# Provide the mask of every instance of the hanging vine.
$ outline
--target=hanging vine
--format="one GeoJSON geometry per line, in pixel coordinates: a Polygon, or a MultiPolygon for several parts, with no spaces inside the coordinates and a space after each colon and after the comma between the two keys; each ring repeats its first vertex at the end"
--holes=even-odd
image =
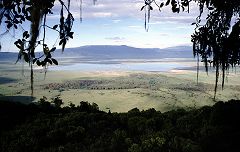
{"type": "MultiPolygon", "coordinates": [[[[151,4],[155,4],[161,10],[162,7],[171,5],[173,13],[178,13],[181,11],[185,11],[189,12],[190,2],[196,2],[199,8],[199,16],[197,16],[196,21],[192,25],[196,26],[194,33],[192,34],[193,52],[194,56],[197,57],[197,79],[198,81],[199,65],[199,58],[204,63],[205,69],[207,73],[209,68],[212,65],[215,70],[215,74],[216,78],[215,82],[214,95],[215,100],[218,85],[219,78],[221,70],[222,78],[222,88],[224,87],[226,75],[229,71],[230,68],[234,68],[240,64],[240,6],[240,0],[144,0],[145,4],[141,10],[147,6],[151,6],[151,4]],[[206,22],[202,22],[201,18],[204,11],[208,11],[207,12],[206,22]],[[156,3],[160,1],[160,6],[156,3]]],[[[149,17],[145,16],[145,26],[149,21],[149,17]]],[[[148,8],[147,10],[147,14],[150,15],[148,8]]]]}
{"type": "Polygon", "coordinates": [[[33,64],[37,64],[38,66],[42,66],[46,68],[49,64],[58,64],[57,60],[52,57],[52,53],[53,53],[57,47],[49,48],[45,41],[46,34],[46,27],[59,33],[60,40],[58,44],[62,46],[62,51],[63,51],[68,40],[73,37],[72,27],[74,19],[70,11],[70,0],[68,0],[65,4],[62,0],[58,0],[61,6],[59,23],[51,27],[46,24],[47,16],[53,13],[52,8],[56,2],[55,0],[14,0],[10,1],[6,0],[1,0],[0,7],[0,23],[6,25],[7,30],[3,35],[8,32],[9,32],[11,28],[18,29],[24,21],[29,21],[31,25],[29,30],[24,31],[21,38],[14,42],[15,46],[19,49],[19,52],[17,61],[24,59],[29,64],[30,68],[31,95],[33,96],[33,83],[34,81],[33,64]],[[38,56],[35,55],[35,50],[38,46],[42,46],[42,55],[38,56]],[[43,37],[39,38],[41,29],[43,32],[43,37]]]}
{"type": "MultiPolygon", "coordinates": [[[[59,34],[59,45],[62,46],[62,51],[64,51],[66,45],[69,39],[73,39],[73,34],[72,30],[74,19],[72,14],[70,10],[70,0],[9,0],[0,0],[0,25],[6,25],[6,31],[0,34],[0,38],[6,34],[10,32],[11,29],[17,29],[21,28],[23,31],[22,38],[17,39],[14,43],[19,50],[17,62],[20,60],[23,60],[29,64],[30,68],[30,73],[31,77],[30,80],[31,96],[33,96],[33,85],[34,81],[33,64],[44,67],[46,69],[49,64],[51,65],[53,64],[58,65],[58,61],[52,57],[52,53],[56,50],[56,47],[49,48],[48,44],[45,42],[46,34],[47,36],[46,28],[53,30],[59,34]],[[61,5],[59,23],[53,26],[52,27],[46,24],[47,16],[53,14],[52,9],[57,2],[61,5]],[[38,56],[35,55],[35,51],[38,46],[42,46],[42,55],[38,56]],[[25,29],[21,26],[25,21],[30,22],[30,29],[25,29]],[[39,38],[40,34],[40,31],[43,31],[43,36],[39,38]]],[[[80,0],[80,19],[82,22],[82,0],[80,0]]],[[[97,0],[93,0],[94,5],[97,0]]],[[[1,48],[1,42],[0,44],[0,50],[1,48]]]]}

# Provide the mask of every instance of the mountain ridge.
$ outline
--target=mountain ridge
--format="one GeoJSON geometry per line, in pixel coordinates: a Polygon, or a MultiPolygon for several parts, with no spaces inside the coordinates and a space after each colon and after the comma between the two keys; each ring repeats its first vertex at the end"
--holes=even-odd
{"type": "MultiPolygon", "coordinates": [[[[97,59],[105,59],[103,60],[110,59],[153,59],[174,58],[193,58],[192,49],[190,46],[181,46],[171,47],[163,49],[155,48],[139,48],[123,45],[88,45],[79,47],[71,48],[66,48],[63,54],[60,49],[58,49],[53,53],[53,57],[56,58],[77,58],[94,60],[97,59]]],[[[18,53],[16,52],[0,52],[0,61],[4,61],[15,60],[17,59],[18,53]]],[[[37,55],[38,57],[38,52],[37,55]]]]}
{"type": "Polygon", "coordinates": [[[58,50],[54,53],[58,56],[63,57],[82,57],[102,59],[152,59],[173,58],[193,58],[191,47],[186,46],[174,47],[162,49],[156,48],[137,48],[124,45],[89,45],[80,47],[72,48],[67,48],[62,55],[60,52],[62,51],[58,50]]]}

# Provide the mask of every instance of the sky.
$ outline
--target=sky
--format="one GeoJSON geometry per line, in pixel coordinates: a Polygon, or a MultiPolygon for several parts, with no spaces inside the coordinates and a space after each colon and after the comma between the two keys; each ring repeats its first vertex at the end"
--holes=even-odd
{"type": "MultiPolygon", "coordinates": [[[[74,39],[68,40],[67,48],[76,47],[87,45],[126,45],[141,48],[162,48],[187,45],[187,46],[191,45],[191,35],[194,31],[194,25],[191,25],[195,20],[198,14],[198,8],[194,5],[191,6],[190,14],[186,12],[176,13],[173,14],[170,7],[165,7],[160,11],[153,4],[153,11],[151,11],[151,15],[148,32],[144,29],[144,11],[139,10],[144,4],[144,0],[98,0],[94,6],[92,0],[82,0],[82,22],[80,22],[80,0],[71,0],[71,11],[75,19],[74,26],[73,25],[74,39]]],[[[21,30],[17,31],[11,31],[11,37],[9,33],[5,38],[1,38],[2,50],[7,51],[17,51],[16,47],[13,44],[16,39],[23,34],[21,30]],[[13,34],[15,38],[12,37],[13,34]]],[[[51,26],[59,22],[59,17],[60,5],[56,4],[53,9],[54,14],[47,17],[48,23],[51,26]]],[[[50,45],[60,48],[56,42],[57,35],[52,31],[48,30],[47,41],[50,45]]],[[[29,26],[25,24],[22,26],[27,29],[29,26]]],[[[0,32],[4,31],[2,24],[0,32]]]]}

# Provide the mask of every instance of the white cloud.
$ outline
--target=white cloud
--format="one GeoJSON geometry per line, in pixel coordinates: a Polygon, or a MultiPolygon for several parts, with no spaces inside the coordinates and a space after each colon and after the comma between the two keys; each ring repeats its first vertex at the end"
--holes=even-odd
{"type": "Polygon", "coordinates": [[[118,23],[122,21],[119,19],[115,19],[111,21],[113,21],[113,23],[118,23]]]}
{"type": "MultiPolygon", "coordinates": [[[[145,12],[140,10],[144,4],[144,0],[98,0],[96,5],[93,5],[93,0],[83,0],[82,9],[82,16],[84,21],[81,26],[85,28],[76,28],[85,31],[84,42],[86,39],[86,43],[117,44],[124,44],[133,46],[138,47],[158,47],[162,48],[167,47],[174,45],[190,44],[190,37],[192,28],[194,28],[191,24],[199,14],[198,6],[193,4],[191,5],[190,9],[190,13],[184,12],[176,13],[172,13],[171,7],[164,7],[160,12],[156,6],[154,6],[154,10],[151,12],[150,25],[149,23],[150,29],[146,34],[144,27],[144,16],[145,12]],[[88,33],[86,31],[90,31],[95,29],[94,34],[94,41],[88,37],[88,33]],[[97,28],[90,29],[91,27],[95,27],[95,23],[97,28]],[[187,35],[179,35],[182,33],[187,35]],[[119,38],[119,35],[124,36],[119,38]]],[[[80,7],[79,0],[72,0],[71,11],[76,19],[80,17],[80,7]]],[[[59,17],[59,12],[55,12],[55,17],[59,17]]],[[[80,43],[76,41],[77,45],[80,43]]],[[[55,9],[57,9],[57,5],[55,9]]]]}
{"type": "Polygon", "coordinates": [[[165,36],[166,37],[170,35],[167,33],[158,33],[159,36],[163,36],[164,37],[165,36]]]}
{"type": "MultiPolygon", "coordinates": [[[[89,18],[96,18],[107,17],[113,19],[113,17],[115,21],[126,18],[135,18],[144,20],[144,10],[140,11],[141,7],[144,6],[144,0],[116,0],[118,1],[112,0],[98,0],[96,4],[97,5],[93,5],[93,1],[91,0],[82,0],[82,12],[84,20],[86,20],[89,18]]],[[[158,23],[169,21],[167,22],[186,23],[192,23],[199,14],[198,6],[197,5],[192,3],[190,7],[190,13],[183,12],[177,13],[172,13],[171,6],[163,7],[161,12],[159,11],[157,7],[153,5],[154,10],[152,11],[151,12],[151,16],[150,23],[153,24],[160,24],[158,23]]],[[[72,0],[71,3],[71,11],[72,11],[75,18],[79,18],[80,14],[80,1],[78,0],[72,0]]],[[[56,1],[56,6],[54,6],[54,10],[55,14],[59,14],[60,6],[56,1]]],[[[57,15],[55,15],[55,17],[60,17],[57,15]]]]}
{"type": "Polygon", "coordinates": [[[99,18],[102,17],[111,17],[115,16],[113,13],[109,12],[97,12],[95,13],[96,12],[92,13],[92,16],[95,17],[99,18]]]}
{"type": "Polygon", "coordinates": [[[117,36],[115,37],[107,37],[104,39],[108,40],[118,43],[123,42],[127,39],[123,37],[119,37],[117,36]]]}
{"type": "Polygon", "coordinates": [[[132,25],[128,26],[129,28],[138,29],[142,29],[143,27],[144,26],[136,25],[132,25]]]}

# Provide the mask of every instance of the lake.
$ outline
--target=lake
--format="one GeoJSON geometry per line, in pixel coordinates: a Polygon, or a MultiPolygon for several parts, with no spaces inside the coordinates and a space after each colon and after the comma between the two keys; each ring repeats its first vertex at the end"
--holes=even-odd
{"type": "Polygon", "coordinates": [[[49,70],[58,71],[82,71],[86,72],[101,71],[144,71],[148,72],[155,71],[161,72],[159,71],[169,71],[174,69],[183,68],[187,68],[192,66],[186,64],[173,62],[144,62],[130,63],[132,62],[128,63],[84,63],[79,63],[67,65],[51,66],[50,65],[49,70]]]}

